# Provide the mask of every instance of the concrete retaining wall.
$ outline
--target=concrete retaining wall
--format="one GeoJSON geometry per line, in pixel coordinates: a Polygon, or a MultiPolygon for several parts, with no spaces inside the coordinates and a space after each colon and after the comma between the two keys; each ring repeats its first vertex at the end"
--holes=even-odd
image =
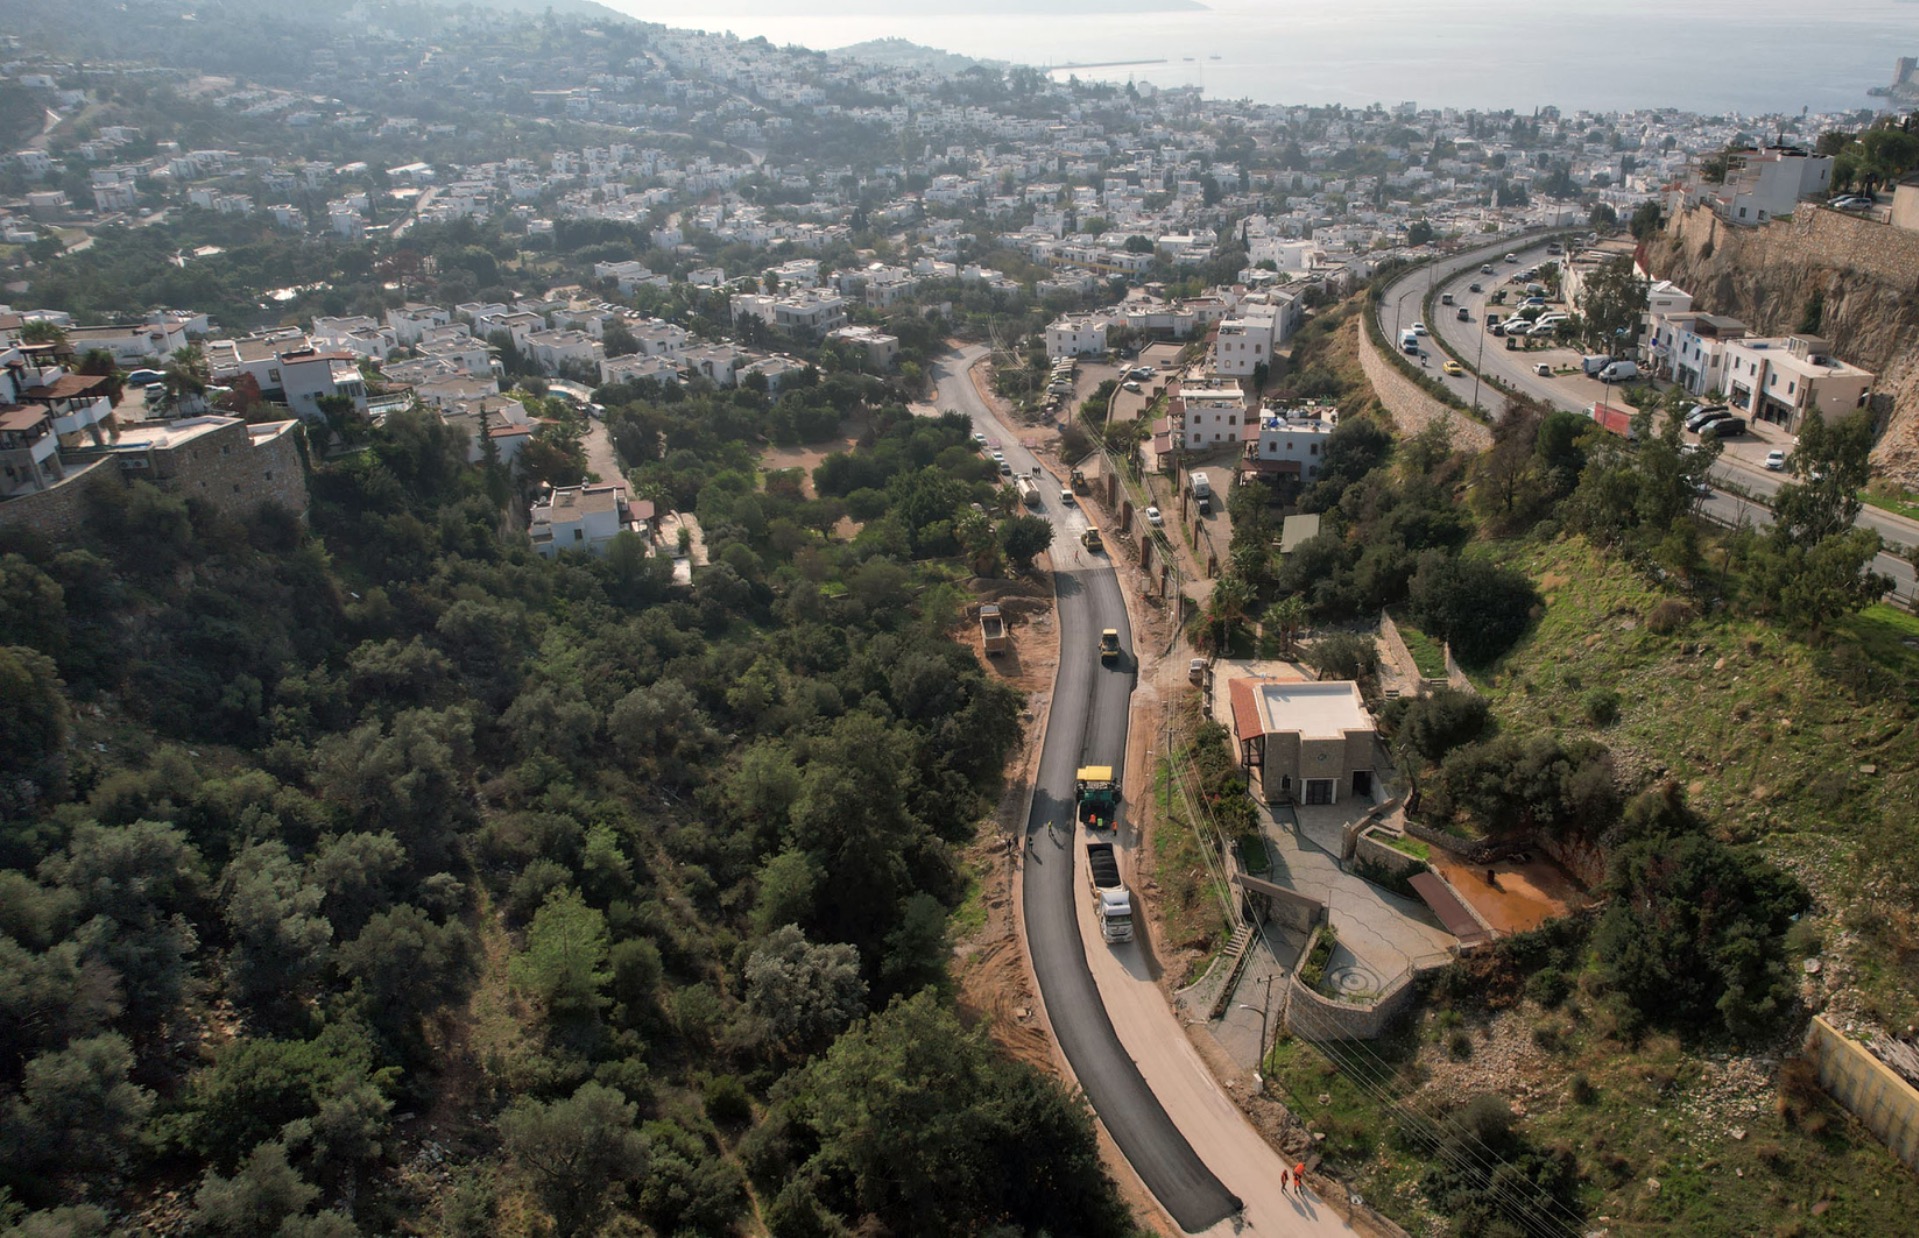
{"type": "MultiPolygon", "coordinates": [[[[1491,433],[1487,426],[1440,402],[1403,374],[1375,345],[1362,318],[1354,320],[1358,354],[1362,368],[1375,393],[1402,433],[1409,437],[1417,434],[1435,420],[1444,422],[1450,427],[1454,448],[1473,452],[1484,451],[1491,445],[1491,433]]],[[[1363,311],[1369,314],[1374,310],[1369,304],[1363,311]]]]}
{"type": "Polygon", "coordinates": [[[1819,1081],[1828,1093],[1887,1145],[1909,1167],[1919,1172],[1919,1092],[1861,1045],[1854,1043],[1820,1016],[1813,1017],[1804,1050],[1817,1069],[1819,1081]]]}
{"type": "Polygon", "coordinates": [[[1404,823],[1406,833],[1444,851],[1467,864],[1486,864],[1503,857],[1512,848],[1514,844],[1484,840],[1472,841],[1462,839],[1408,818],[1404,823]]]}

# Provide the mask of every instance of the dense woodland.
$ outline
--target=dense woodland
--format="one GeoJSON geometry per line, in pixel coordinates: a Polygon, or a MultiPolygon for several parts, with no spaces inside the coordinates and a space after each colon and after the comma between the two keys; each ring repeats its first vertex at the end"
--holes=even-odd
{"type": "Polygon", "coordinates": [[[844,379],[774,403],[751,392],[650,402],[643,392],[602,392],[635,483],[701,515],[713,560],[688,589],[671,585],[670,560],[626,536],[603,558],[538,559],[513,530],[502,475],[464,465],[464,446],[430,415],[394,415],[364,447],[315,469],[310,527],[281,510],[242,523],[140,484],[96,508],[78,545],[9,541],[0,564],[0,794],[0,1233],[89,1234],[160,1228],[206,1234],[727,1233],[757,1220],[774,1234],[1125,1233],[1131,1223],[1099,1166],[1088,1111],[1051,1079],[1005,1058],[957,1016],[947,979],[948,913],[966,893],[956,853],[989,805],[1017,730],[1018,698],[949,638],[962,577],[1044,548],[1018,516],[991,523],[1001,497],[961,418],[911,419],[877,386],[844,379]],[[821,467],[816,501],[788,474],[759,475],[753,455],[781,419],[827,408],[870,426],[857,448],[821,467]],[[850,510],[863,525],[850,539],[825,534],[850,510]]]}

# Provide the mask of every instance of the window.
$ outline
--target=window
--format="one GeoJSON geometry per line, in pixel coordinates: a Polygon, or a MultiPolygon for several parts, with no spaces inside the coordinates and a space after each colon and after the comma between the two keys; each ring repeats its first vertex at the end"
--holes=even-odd
{"type": "Polygon", "coordinates": [[[282,380],[280,370],[277,368],[269,368],[268,373],[270,383],[279,384],[282,380]]]}
{"type": "Polygon", "coordinates": [[[1309,805],[1331,805],[1333,801],[1335,782],[1331,779],[1304,779],[1305,789],[1304,802],[1309,805]]]}

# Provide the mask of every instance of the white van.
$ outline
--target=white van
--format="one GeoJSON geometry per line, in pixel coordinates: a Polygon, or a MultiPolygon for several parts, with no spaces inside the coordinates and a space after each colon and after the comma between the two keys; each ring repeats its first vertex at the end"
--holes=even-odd
{"type": "Polygon", "coordinates": [[[1610,383],[1634,380],[1639,376],[1639,370],[1635,362],[1628,360],[1621,360],[1612,362],[1601,369],[1598,376],[1602,381],[1610,383]]]}

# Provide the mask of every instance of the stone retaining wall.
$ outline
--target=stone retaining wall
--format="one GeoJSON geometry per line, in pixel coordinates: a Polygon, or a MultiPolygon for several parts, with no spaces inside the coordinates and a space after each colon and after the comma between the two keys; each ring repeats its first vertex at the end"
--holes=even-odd
{"type": "Polygon", "coordinates": [[[1421,866],[1422,862],[1373,836],[1374,831],[1369,830],[1360,833],[1356,840],[1354,855],[1357,859],[1378,865],[1397,876],[1409,874],[1421,866]]]}
{"type": "MultiPolygon", "coordinates": [[[[1304,985],[1296,970],[1289,975],[1284,1018],[1288,1030],[1309,1040],[1375,1039],[1382,1035],[1393,1020],[1410,1007],[1416,995],[1416,972],[1408,968],[1392,981],[1385,992],[1366,1002],[1347,1001],[1325,996],[1304,985]]],[[[1309,957],[1321,933],[1316,928],[1301,955],[1301,961],[1309,957]]]]}
{"type": "MultiPolygon", "coordinates": [[[[1491,444],[1491,433],[1487,426],[1442,403],[1403,374],[1375,345],[1362,317],[1355,320],[1358,354],[1362,368],[1375,393],[1403,434],[1410,437],[1416,435],[1435,420],[1442,421],[1450,427],[1453,444],[1456,449],[1474,452],[1485,451],[1491,444]]],[[[1362,313],[1371,314],[1374,308],[1368,305],[1362,313]]]]}

